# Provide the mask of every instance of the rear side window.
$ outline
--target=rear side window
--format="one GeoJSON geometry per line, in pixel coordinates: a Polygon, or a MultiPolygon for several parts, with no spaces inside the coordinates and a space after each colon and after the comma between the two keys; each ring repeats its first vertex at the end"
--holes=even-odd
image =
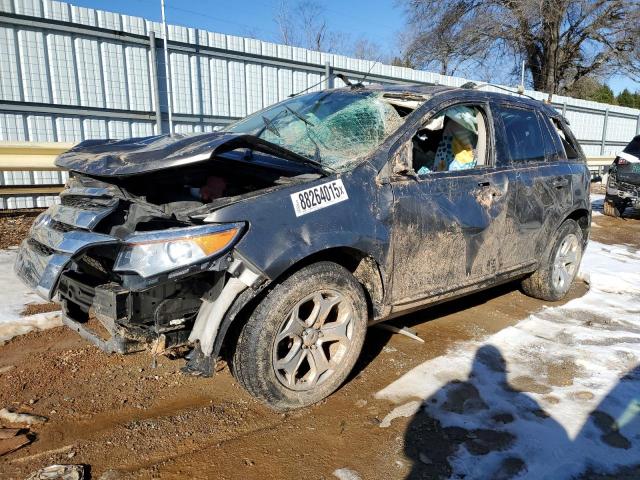
{"type": "Polygon", "coordinates": [[[566,127],[560,122],[556,119],[552,119],[552,122],[555,129],[561,140],[563,146],[566,153],[566,158],[570,159],[577,159],[581,156],[578,153],[578,149],[576,145],[574,145],[574,138],[566,131],[566,127]]]}
{"type": "Polygon", "coordinates": [[[517,108],[505,107],[498,107],[497,112],[504,126],[508,148],[512,162],[536,162],[545,160],[545,148],[541,130],[536,113],[534,111],[517,108]]]}
{"type": "Polygon", "coordinates": [[[547,158],[554,161],[566,159],[565,151],[557,130],[555,126],[552,124],[550,119],[541,113],[540,116],[540,121],[545,147],[547,158]]]}

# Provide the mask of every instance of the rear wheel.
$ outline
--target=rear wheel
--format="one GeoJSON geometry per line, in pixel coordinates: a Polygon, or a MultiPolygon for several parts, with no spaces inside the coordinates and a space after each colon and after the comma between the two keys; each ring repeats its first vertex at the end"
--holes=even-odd
{"type": "Polygon", "coordinates": [[[626,206],[625,202],[617,197],[606,195],[605,197],[603,210],[604,214],[609,216],[616,217],[621,217],[624,211],[626,206]]]}
{"type": "Polygon", "coordinates": [[[361,351],[367,326],[367,307],[362,287],[348,270],[339,265],[329,262],[320,262],[301,269],[269,292],[256,308],[241,331],[232,361],[232,370],[236,378],[251,394],[278,410],[286,410],[302,407],[318,402],[332,393],[343,383],[352,369],[361,351]]]}
{"type": "Polygon", "coordinates": [[[544,300],[553,301],[562,299],[569,290],[578,271],[582,256],[583,244],[583,236],[581,228],[574,220],[568,219],[560,226],[545,252],[538,268],[533,274],[522,281],[522,288],[527,295],[544,300]]]}

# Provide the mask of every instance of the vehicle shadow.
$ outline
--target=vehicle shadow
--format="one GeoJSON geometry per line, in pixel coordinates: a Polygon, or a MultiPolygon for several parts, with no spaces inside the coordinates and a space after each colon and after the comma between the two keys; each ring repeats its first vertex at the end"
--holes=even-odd
{"type": "Polygon", "coordinates": [[[450,381],[424,402],[407,427],[404,437],[404,454],[413,463],[407,479],[461,478],[502,480],[519,478],[534,479],[544,478],[563,479],[576,478],[587,479],[640,478],[640,457],[638,451],[640,434],[640,366],[628,373],[590,414],[578,435],[572,441],[562,426],[556,421],[529,395],[512,387],[507,380],[505,360],[497,348],[487,344],[477,350],[469,376],[466,381],[450,381]]]}

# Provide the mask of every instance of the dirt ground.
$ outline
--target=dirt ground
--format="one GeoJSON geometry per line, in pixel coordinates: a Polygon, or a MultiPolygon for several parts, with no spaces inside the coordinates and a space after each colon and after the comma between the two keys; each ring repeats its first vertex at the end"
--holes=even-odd
{"type": "Polygon", "coordinates": [[[0,249],[5,249],[8,247],[19,244],[28,232],[35,218],[43,209],[30,209],[28,210],[23,210],[18,214],[6,211],[0,211],[0,249]]]}
{"type": "MultiPolygon", "coordinates": [[[[405,456],[405,433],[410,419],[398,419],[388,428],[379,428],[380,421],[394,407],[385,401],[375,399],[373,395],[413,367],[442,354],[459,341],[482,337],[513,324],[546,305],[521,293],[516,284],[509,284],[397,319],[395,325],[413,327],[425,344],[375,328],[369,331],[361,359],[352,377],[339,391],[318,405],[286,414],[275,413],[253,399],[237,385],[225,366],[211,380],[184,376],[178,372],[184,361],[160,357],[154,369],[150,355],[143,353],[126,356],[106,355],[64,327],[17,337],[0,347],[0,406],[47,416],[49,422],[31,427],[36,437],[32,444],[0,458],[0,478],[24,478],[28,473],[55,462],[90,465],[91,478],[212,478],[229,479],[332,478],[336,469],[347,468],[358,473],[362,479],[404,478],[411,471],[412,461],[405,456]]],[[[614,219],[596,214],[591,238],[604,243],[625,243],[640,248],[640,218],[614,219]]],[[[584,294],[586,286],[580,282],[573,287],[567,300],[584,294]]],[[[559,366],[554,373],[560,383],[572,374],[559,366]]]]}

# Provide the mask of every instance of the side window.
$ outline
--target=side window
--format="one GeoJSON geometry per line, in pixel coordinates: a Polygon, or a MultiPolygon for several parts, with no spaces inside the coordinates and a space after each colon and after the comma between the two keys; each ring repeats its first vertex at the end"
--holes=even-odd
{"type": "Polygon", "coordinates": [[[497,107],[496,114],[501,118],[505,131],[507,145],[512,162],[536,162],[545,160],[545,148],[542,136],[542,132],[535,111],[517,108],[507,107],[497,107]]]}
{"type": "Polygon", "coordinates": [[[552,119],[552,123],[554,128],[561,140],[564,149],[566,153],[566,158],[571,159],[569,160],[576,159],[580,157],[577,146],[574,144],[575,140],[572,135],[567,132],[565,125],[556,119],[552,119]]]}
{"type": "Polygon", "coordinates": [[[417,132],[412,139],[412,162],[413,170],[419,175],[426,175],[433,172],[463,170],[487,165],[487,140],[486,117],[481,107],[466,105],[459,105],[447,108],[429,119],[417,132]]]}
{"type": "Polygon", "coordinates": [[[542,128],[542,132],[547,158],[553,161],[563,160],[567,158],[561,141],[558,133],[554,125],[552,124],[550,119],[540,112],[540,116],[539,120],[542,128]]]}

